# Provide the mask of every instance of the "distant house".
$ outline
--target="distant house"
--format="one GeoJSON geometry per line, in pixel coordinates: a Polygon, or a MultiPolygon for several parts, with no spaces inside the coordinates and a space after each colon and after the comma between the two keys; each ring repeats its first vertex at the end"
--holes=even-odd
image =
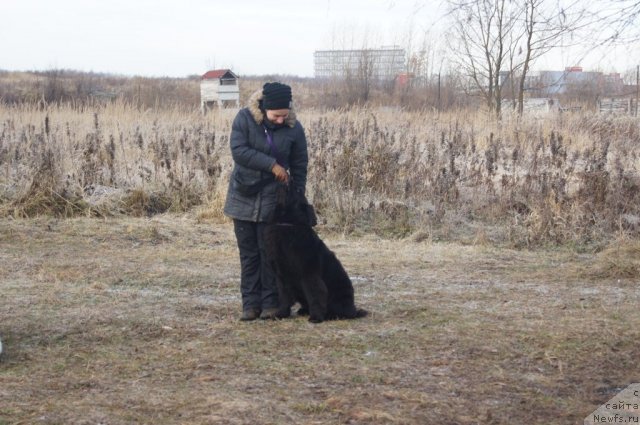
{"type": "Polygon", "coordinates": [[[239,77],[228,69],[220,69],[218,70],[211,70],[202,75],[200,88],[201,96],[201,109],[204,114],[207,109],[211,109],[214,105],[220,108],[227,106],[231,101],[235,107],[240,107],[240,95],[238,81],[239,77]]]}
{"type": "Polygon", "coordinates": [[[538,95],[555,96],[563,94],[572,93],[576,94],[583,93],[589,93],[594,95],[605,94],[610,96],[622,93],[624,84],[620,74],[616,73],[609,74],[605,74],[601,72],[589,72],[583,71],[582,67],[568,67],[563,71],[540,71],[537,76],[530,81],[531,88],[536,91],[538,95]]]}
{"type": "Polygon", "coordinates": [[[396,87],[402,89],[409,87],[415,77],[413,73],[406,72],[402,72],[397,74],[395,80],[396,87]]]}

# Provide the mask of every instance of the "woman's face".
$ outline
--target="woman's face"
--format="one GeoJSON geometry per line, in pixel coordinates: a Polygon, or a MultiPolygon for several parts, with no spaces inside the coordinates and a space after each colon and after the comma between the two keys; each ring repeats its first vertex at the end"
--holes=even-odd
{"type": "Polygon", "coordinates": [[[268,120],[274,124],[283,124],[284,122],[287,118],[289,114],[289,109],[280,109],[276,110],[266,110],[266,116],[268,120]]]}

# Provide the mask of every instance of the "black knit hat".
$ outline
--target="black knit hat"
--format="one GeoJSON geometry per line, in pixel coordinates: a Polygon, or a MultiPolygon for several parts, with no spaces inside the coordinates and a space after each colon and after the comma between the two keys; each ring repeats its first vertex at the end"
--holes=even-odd
{"type": "Polygon", "coordinates": [[[291,107],[292,96],[291,87],[285,84],[274,82],[264,84],[262,93],[263,93],[262,105],[263,109],[267,110],[290,109],[291,107]]]}

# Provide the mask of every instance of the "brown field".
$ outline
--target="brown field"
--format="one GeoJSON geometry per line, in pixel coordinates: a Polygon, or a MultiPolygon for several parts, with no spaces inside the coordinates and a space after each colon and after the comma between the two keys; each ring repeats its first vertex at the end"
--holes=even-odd
{"type": "Polygon", "coordinates": [[[102,104],[80,97],[58,104],[38,101],[42,87],[64,91],[91,87],[92,80],[67,80],[56,74],[36,83],[4,79],[0,117],[0,333],[5,351],[0,358],[0,424],[501,424],[581,424],[585,416],[629,384],[640,381],[640,286],[640,126],[638,118],[584,114],[494,118],[481,111],[436,111],[367,106],[333,110],[311,104],[312,93],[296,86],[306,106],[299,115],[309,138],[310,165],[307,192],[320,217],[319,232],[343,262],[354,282],[357,302],[372,313],[362,320],[310,324],[304,319],[240,323],[239,262],[231,227],[221,213],[231,162],[227,141],[234,110],[216,111],[203,116],[193,107],[198,81],[162,81],[162,88],[183,103],[159,105],[158,87],[137,79],[119,90],[127,96],[102,104]]]}
{"type": "Polygon", "coordinates": [[[303,317],[279,321],[239,323],[239,265],[230,222],[197,219],[195,214],[164,214],[149,218],[2,219],[0,223],[0,332],[6,349],[0,360],[0,424],[178,424],[580,424],[585,416],[628,384],[640,381],[640,327],[638,277],[640,246],[632,240],[621,240],[597,255],[563,248],[524,251],[481,244],[437,243],[418,237],[391,240],[374,236],[352,237],[318,229],[343,262],[354,282],[357,302],[373,313],[365,319],[310,325],[303,317]]]}

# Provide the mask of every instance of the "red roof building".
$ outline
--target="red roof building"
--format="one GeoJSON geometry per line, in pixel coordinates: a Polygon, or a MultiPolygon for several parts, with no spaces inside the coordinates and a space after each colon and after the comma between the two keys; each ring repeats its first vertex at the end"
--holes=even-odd
{"type": "Polygon", "coordinates": [[[220,108],[230,104],[239,107],[239,95],[238,76],[228,69],[220,69],[216,70],[211,70],[202,75],[200,84],[201,98],[201,109],[203,113],[215,105],[220,108]]]}
{"type": "Polygon", "coordinates": [[[229,78],[234,79],[238,79],[238,76],[228,69],[221,69],[217,70],[211,70],[202,75],[201,79],[225,79],[229,78]]]}

